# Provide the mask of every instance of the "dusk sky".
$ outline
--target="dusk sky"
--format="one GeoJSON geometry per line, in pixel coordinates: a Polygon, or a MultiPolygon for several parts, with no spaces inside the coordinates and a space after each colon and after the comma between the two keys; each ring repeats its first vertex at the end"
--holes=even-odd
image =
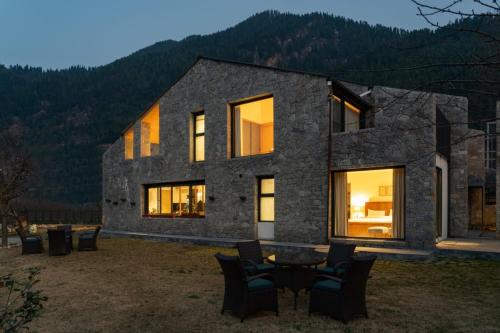
{"type": "Polygon", "coordinates": [[[245,1],[225,0],[203,1],[185,0],[181,1],[135,0],[106,1],[102,0],[48,0],[40,1],[18,0],[0,0],[0,64],[11,65],[16,64],[38,66],[45,68],[65,68],[72,65],[96,66],[106,64],[156,42],[168,39],[178,40],[193,34],[206,34],[225,29],[238,23],[256,13],[270,9],[295,13],[306,13],[319,11],[363,21],[373,24],[380,24],[408,29],[429,27],[417,14],[416,6],[409,0],[265,0],[245,1]]]}

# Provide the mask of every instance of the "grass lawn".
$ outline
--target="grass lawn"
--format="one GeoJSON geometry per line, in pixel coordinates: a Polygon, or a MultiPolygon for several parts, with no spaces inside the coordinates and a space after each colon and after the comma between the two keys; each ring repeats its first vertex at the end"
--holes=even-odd
{"type": "MultiPolygon", "coordinates": [[[[21,256],[21,248],[0,250],[0,275],[10,272],[18,273],[30,266],[41,267],[39,288],[49,297],[41,316],[31,323],[31,330],[41,332],[282,332],[318,332],[322,331],[357,332],[427,331],[436,332],[454,331],[467,332],[500,332],[500,262],[447,259],[424,263],[377,261],[372,272],[373,278],[368,282],[367,297],[370,319],[360,318],[346,325],[323,315],[307,315],[308,296],[302,292],[299,296],[297,312],[293,310],[293,293],[279,293],[280,316],[276,317],[273,313],[263,313],[250,317],[243,323],[228,313],[220,315],[223,290],[223,277],[214,256],[215,252],[234,253],[233,249],[154,242],[134,239],[100,239],[98,252],[75,252],[65,257],[50,257],[46,254],[21,256]]],[[[4,296],[0,288],[0,304],[4,296]]]]}

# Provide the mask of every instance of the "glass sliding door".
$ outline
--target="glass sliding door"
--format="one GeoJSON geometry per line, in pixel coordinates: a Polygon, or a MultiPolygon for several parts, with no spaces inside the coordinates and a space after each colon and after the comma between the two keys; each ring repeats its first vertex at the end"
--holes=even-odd
{"type": "Polygon", "coordinates": [[[334,187],[333,192],[334,199],[333,204],[334,236],[347,237],[378,238],[393,238],[400,239],[404,238],[404,205],[405,191],[404,168],[385,168],[368,170],[335,172],[333,176],[334,187]]]}

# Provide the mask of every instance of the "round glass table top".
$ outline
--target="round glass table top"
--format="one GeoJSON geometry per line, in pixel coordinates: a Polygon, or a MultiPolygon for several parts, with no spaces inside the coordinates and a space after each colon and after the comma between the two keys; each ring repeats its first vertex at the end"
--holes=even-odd
{"type": "Polygon", "coordinates": [[[294,266],[304,266],[317,265],[321,264],[326,261],[326,254],[316,252],[312,251],[307,251],[303,252],[292,253],[290,252],[278,253],[268,256],[267,259],[269,262],[277,265],[294,266]]]}

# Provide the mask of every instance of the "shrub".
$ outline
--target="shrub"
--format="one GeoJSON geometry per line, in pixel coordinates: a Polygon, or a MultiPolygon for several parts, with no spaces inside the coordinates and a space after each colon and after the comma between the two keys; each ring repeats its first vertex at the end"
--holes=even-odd
{"type": "Polygon", "coordinates": [[[22,329],[28,329],[27,324],[39,315],[43,307],[43,303],[48,299],[43,294],[41,290],[37,290],[33,287],[41,280],[36,279],[41,270],[36,267],[26,269],[27,277],[23,278],[14,277],[12,273],[1,277],[0,284],[0,290],[1,300],[6,299],[5,304],[2,300],[0,304],[0,327],[4,332],[9,333],[17,332],[22,329]]]}

